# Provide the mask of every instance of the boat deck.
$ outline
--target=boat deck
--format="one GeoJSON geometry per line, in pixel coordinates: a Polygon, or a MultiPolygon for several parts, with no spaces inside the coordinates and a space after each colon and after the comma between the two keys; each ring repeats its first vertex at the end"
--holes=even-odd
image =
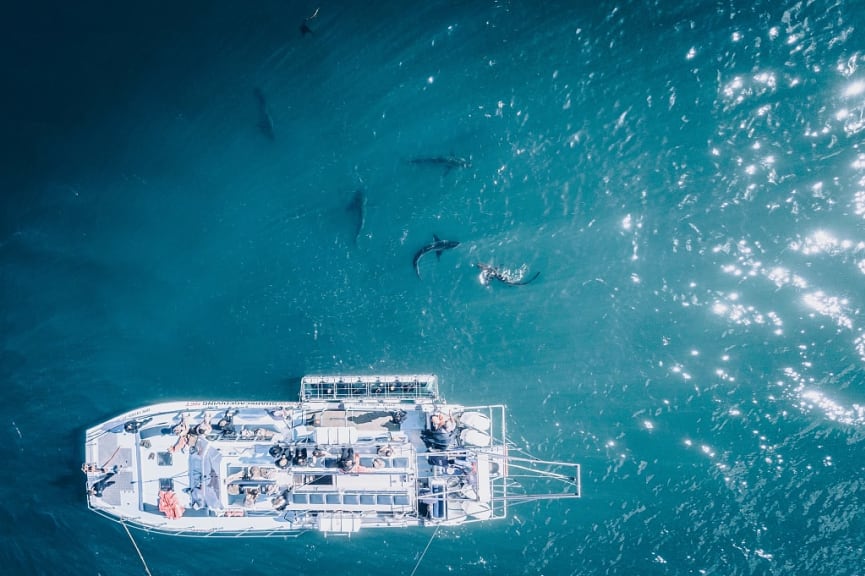
{"type": "Polygon", "coordinates": [[[446,403],[438,397],[435,376],[315,377],[304,379],[299,402],[179,402],[159,404],[124,414],[88,430],[85,447],[88,505],[98,513],[146,530],[189,535],[286,535],[311,530],[349,534],[364,527],[450,525],[506,517],[507,455],[504,405],[469,407],[446,403]]]}

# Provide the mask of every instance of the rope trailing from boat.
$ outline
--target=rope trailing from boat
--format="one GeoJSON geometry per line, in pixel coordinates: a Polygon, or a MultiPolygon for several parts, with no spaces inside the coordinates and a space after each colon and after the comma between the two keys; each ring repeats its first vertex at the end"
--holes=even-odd
{"type": "Polygon", "coordinates": [[[427,544],[425,548],[418,559],[418,560],[411,573],[410,576],[414,576],[422,561],[429,548],[439,529],[441,525],[437,525],[427,544]]]}
{"type": "Polygon", "coordinates": [[[126,524],[121,520],[120,522],[126,531],[143,565],[145,572],[148,576],[152,576],[148,566],[141,552],[130,531],[126,524]]]}

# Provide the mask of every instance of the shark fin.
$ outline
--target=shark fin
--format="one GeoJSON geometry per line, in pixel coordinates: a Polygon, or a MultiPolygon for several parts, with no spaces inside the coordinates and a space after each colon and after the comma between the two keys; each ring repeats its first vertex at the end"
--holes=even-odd
{"type": "MultiPolygon", "coordinates": [[[[440,249],[436,249],[435,252],[437,260],[439,260],[442,254],[442,250],[440,249]]],[[[438,243],[441,242],[440,238],[435,234],[433,234],[434,243],[438,243]]]]}

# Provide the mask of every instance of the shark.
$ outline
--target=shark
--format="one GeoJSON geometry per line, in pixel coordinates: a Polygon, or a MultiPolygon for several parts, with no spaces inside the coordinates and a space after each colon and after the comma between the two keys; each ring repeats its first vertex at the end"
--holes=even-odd
{"type": "Polygon", "coordinates": [[[471,163],[470,159],[465,158],[452,155],[446,156],[438,156],[416,157],[409,160],[409,164],[431,166],[445,168],[445,174],[456,168],[467,168],[471,167],[471,163]]]}
{"type": "Polygon", "coordinates": [[[258,105],[260,120],[259,118],[258,126],[262,133],[270,140],[275,140],[275,134],[274,123],[263,91],[259,88],[255,88],[254,95],[257,101],[258,105]]]}
{"type": "Polygon", "coordinates": [[[366,203],[367,199],[363,189],[359,189],[354,192],[351,200],[346,207],[346,211],[350,214],[355,224],[354,231],[354,241],[356,245],[360,234],[362,231],[365,223],[366,209],[366,203]]]}
{"type": "Polygon", "coordinates": [[[455,248],[460,244],[458,241],[442,240],[435,234],[433,236],[433,242],[422,247],[416,252],[413,258],[413,266],[418,277],[420,279],[419,264],[419,260],[426,254],[433,251],[439,259],[443,251],[455,248]]]}

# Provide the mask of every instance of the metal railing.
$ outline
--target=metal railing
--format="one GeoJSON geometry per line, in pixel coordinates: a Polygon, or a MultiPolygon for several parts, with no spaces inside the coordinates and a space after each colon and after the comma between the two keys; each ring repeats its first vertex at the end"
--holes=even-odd
{"type": "Polygon", "coordinates": [[[301,382],[300,401],[347,399],[414,399],[425,398],[434,400],[438,398],[438,383],[435,375],[389,375],[387,376],[304,376],[301,382]]]}

